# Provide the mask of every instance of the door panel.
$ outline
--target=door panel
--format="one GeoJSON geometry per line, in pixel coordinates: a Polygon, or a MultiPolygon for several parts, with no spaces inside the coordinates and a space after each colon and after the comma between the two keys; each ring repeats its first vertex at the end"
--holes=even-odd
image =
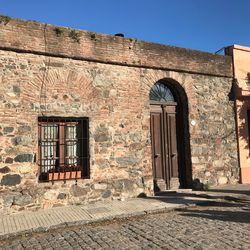
{"type": "Polygon", "coordinates": [[[158,189],[162,190],[167,189],[171,187],[170,183],[172,178],[178,178],[178,156],[177,151],[176,128],[176,120],[175,105],[168,106],[160,105],[152,105],[151,110],[151,134],[152,152],[153,170],[154,182],[158,189]]]}
{"type": "Polygon", "coordinates": [[[171,177],[178,177],[178,160],[177,149],[176,132],[176,118],[175,114],[170,114],[168,115],[169,133],[170,148],[169,151],[170,149],[169,155],[170,153],[171,169],[171,177]]]}
{"type": "Polygon", "coordinates": [[[157,179],[164,179],[164,171],[162,155],[162,140],[161,136],[162,126],[162,115],[161,113],[153,112],[155,113],[151,113],[151,121],[152,141],[152,147],[154,171],[154,177],[157,179]]]}

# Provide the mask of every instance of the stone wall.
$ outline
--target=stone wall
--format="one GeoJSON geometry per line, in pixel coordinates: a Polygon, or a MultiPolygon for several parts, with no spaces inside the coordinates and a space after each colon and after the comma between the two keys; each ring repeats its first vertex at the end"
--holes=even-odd
{"type": "MultiPolygon", "coordinates": [[[[201,188],[200,183],[210,186],[229,183],[235,183],[239,181],[239,170],[237,150],[237,144],[235,128],[234,102],[232,99],[232,79],[230,78],[193,74],[181,73],[169,71],[164,71],[146,70],[143,78],[144,84],[148,86],[159,79],[173,79],[179,83],[185,91],[188,101],[190,144],[191,149],[192,177],[194,181],[194,188],[201,188]]],[[[182,139],[186,140],[187,138],[182,139]]]]}
{"type": "Polygon", "coordinates": [[[131,68],[57,58],[46,58],[42,56],[1,51],[0,68],[2,77],[0,86],[1,134],[1,189],[4,194],[10,190],[20,191],[23,195],[10,193],[3,201],[4,206],[11,204],[18,206],[26,205],[32,207],[42,206],[47,207],[55,203],[59,204],[92,201],[108,197],[119,198],[138,195],[145,192],[149,194],[152,190],[152,182],[149,129],[149,113],[145,112],[145,98],[141,91],[140,70],[131,68]],[[79,180],[77,187],[74,181],[67,181],[66,184],[60,183],[50,184],[38,183],[38,167],[37,163],[38,149],[38,118],[42,115],[50,116],[75,117],[90,117],[90,179],[79,180]],[[50,67],[46,68],[47,61],[50,61],[50,67]]]}
{"type": "MultiPolygon", "coordinates": [[[[60,43],[55,39],[61,39],[56,32],[54,27],[36,23],[10,19],[9,23],[1,23],[0,36],[1,48],[0,55],[0,208],[3,213],[27,209],[31,210],[48,207],[91,202],[104,199],[122,199],[143,194],[152,194],[153,190],[150,131],[150,122],[149,91],[153,84],[160,79],[169,78],[173,79],[182,85],[187,95],[189,111],[191,155],[193,175],[193,179],[197,178],[202,182],[216,184],[237,181],[238,175],[237,155],[233,109],[233,105],[228,96],[231,86],[231,61],[229,57],[215,56],[211,54],[141,42],[132,49],[123,47],[136,42],[126,39],[103,35],[98,35],[100,39],[88,32],[82,32],[79,45],[73,35],[60,43]],[[69,117],[89,117],[90,141],[90,178],[79,180],[76,185],[75,181],[44,183],[38,183],[38,117],[43,115],[69,117]],[[45,46],[42,32],[46,26],[49,30],[49,38],[45,46]],[[156,54],[161,59],[164,54],[168,60],[158,60],[156,54]],[[105,49],[110,43],[111,49],[105,49]],[[179,63],[188,59],[188,63],[179,63]],[[143,60],[138,64],[138,58],[143,60]],[[16,36],[18,32],[23,35],[16,36]]],[[[63,28],[64,33],[71,30],[63,28]]]]}
{"type": "Polygon", "coordinates": [[[197,178],[203,183],[209,186],[214,186],[219,184],[236,183],[239,179],[239,173],[236,136],[235,127],[234,104],[233,100],[230,100],[231,94],[232,80],[230,79],[212,77],[196,76],[194,78],[193,87],[195,90],[195,95],[196,103],[192,113],[190,113],[190,119],[197,121],[195,125],[190,124],[192,159],[193,179],[197,178]]]}

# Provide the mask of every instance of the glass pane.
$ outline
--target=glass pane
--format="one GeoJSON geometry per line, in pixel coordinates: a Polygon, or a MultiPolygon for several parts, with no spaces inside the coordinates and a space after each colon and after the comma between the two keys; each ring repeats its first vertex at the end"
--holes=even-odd
{"type": "Polygon", "coordinates": [[[78,142],[77,137],[78,139],[77,130],[77,124],[67,124],[65,128],[66,132],[66,150],[65,148],[66,154],[66,164],[69,165],[77,165],[77,146],[78,142]]]}
{"type": "Polygon", "coordinates": [[[165,84],[161,82],[157,82],[151,89],[150,92],[149,97],[150,95],[150,100],[154,101],[163,102],[174,102],[175,100],[173,95],[171,91],[165,84]]]}
{"type": "Polygon", "coordinates": [[[47,124],[41,126],[41,136],[42,134],[41,143],[41,148],[42,166],[44,167],[43,172],[47,172],[51,169],[55,168],[56,162],[58,158],[58,132],[58,126],[55,124],[47,124]]]}

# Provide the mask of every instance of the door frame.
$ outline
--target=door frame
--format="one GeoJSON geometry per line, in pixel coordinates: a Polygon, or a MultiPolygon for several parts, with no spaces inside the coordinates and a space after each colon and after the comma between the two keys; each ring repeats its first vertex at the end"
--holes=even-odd
{"type": "MultiPolygon", "coordinates": [[[[155,82],[156,83],[161,82],[168,87],[171,91],[174,97],[175,102],[177,102],[176,111],[176,118],[177,140],[178,162],[178,168],[180,187],[183,188],[191,188],[193,184],[192,175],[192,170],[191,153],[190,144],[189,121],[189,109],[188,100],[185,89],[180,83],[175,80],[171,78],[162,78],[155,82]]],[[[149,100],[150,105],[160,105],[163,103],[160,101],[149,100]]]]}

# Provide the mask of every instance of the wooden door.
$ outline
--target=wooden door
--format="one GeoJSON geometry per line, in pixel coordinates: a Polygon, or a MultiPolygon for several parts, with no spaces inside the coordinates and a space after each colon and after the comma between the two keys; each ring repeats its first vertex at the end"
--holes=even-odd
{"type": "Polygon", "coordinates": [[[175,113],[176,106],[175,104],[169,105],[151,105],[151,135],[152,151],[153,171],[154,183],[155,187],[155,191],[162,191],[171,188],[171,180],[178,178],[178,158],[177,151],[176,128],[176,111],[175,113]]]}

